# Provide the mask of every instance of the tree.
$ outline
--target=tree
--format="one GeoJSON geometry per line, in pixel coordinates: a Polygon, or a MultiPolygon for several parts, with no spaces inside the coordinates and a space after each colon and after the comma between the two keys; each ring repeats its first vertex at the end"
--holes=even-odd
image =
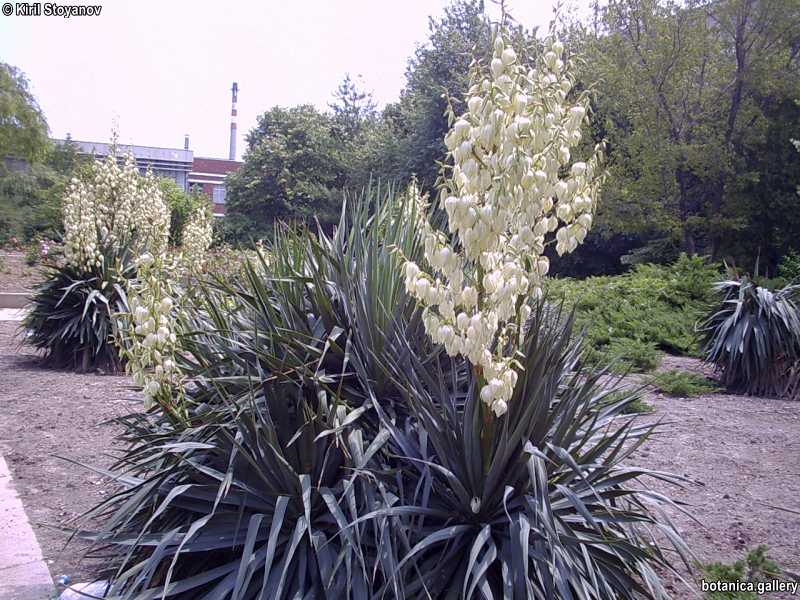
{"type": "Polygon", "coordinates": [[[204,207],[210,205],[210,200],[207,195],[200,191],[184,192],[173,179],[164,177],[158,180],[160,190],[170,212],[170,222],[169,243],[174,246],[179,245],[184,227],[192,214],[204,207]]]}
{"type": "Polygon", "coordinates": [[[260,116],[257,125],[247,136],[247,147],[242,168],[228,179],[228,208],[231,215],[241,215],[250,221],[250,235],[264,235],[270,232],[275,219],[310,221],[316,219],[325,224],[333,224],[341,204],[340,194],[344,181],[344,172],[341,145],[335,135],[333,118],[309,105],[290,108],[274,107],[260,116]]]}
{"type": "Polygon", "coordinates": [[[364,92],[359,89],[347,72],[344,78],[334,93],[334,102],[328,103],[333,113],[334,125],[339,136],[346,140],[352,141],[356,139],[363,130],[375,117],[375,103],[370,93],[364,92]]]}
{"type": "Polygon", "coordinates": [[[406,181],[415,175],[424,190],[433,190],[439,174],[439,164],[447,153],[443,141],[449,127],[445,114],[448,107],[448,98],[452,99],[454,112],[463,112],[463,103],[468,84],[468,74],[473,55],[484,56],[489,54],[490,32],[482,0],[459,0],[445,8],[443,16],[439,19],[429,18],[429,42],[418,48],[409,62],[406,73],[406,83],[397,106],[388,106],[384,114],[390,132],[400,140],[389,157],[390,170],[406,181]]]}
{"type": "MultiPolygon", "coordinates": [[[[599,27],[583,29],[587,78],[602,78],[596,116],[601,131],[610,141],[611,177],[606,188],[607,217],[615,230],[634,231],[661,244],[670,243],[689,252],[720,256],[734,251],[753,234],[746,206],[754,200],[745,193],[764,167],[749,150],[764,143],[768,132],[782,138],[790,135],[770,127],[774,114],[769,107],[797,94],[800,71],[798,52],[800,36],[800,8],[795,0],[727,0],[681,3],[668,0],[611,0],[599,14],[599,27]]],[[[783,139],[770,139],[770,144],[783,145],[783,139]]]]}
{"type": "Polygon", "coordinates": [[[48,128],[44,115],[29,89],[29,83],[24,74],[16,67],[0,62],[0,158],[13,157],[33,162],[43,157],[49,145],[48,128]]]}
{"type": "Polygon", "coordinates": [[[342,163],[345,172],[344,187],[351,191],[357,191],[365,187],[376,173],[380,178],[382,174],[376,172],[380,169],[380,154],[375,147],[382,137],[391,134],[381,124],[376,111],[376,105],[370,93],[362,91],[347,73],[334,94],[334,102],[328,103],[332,113],[333,132],[339,146],[342,163]]]}
{"type": "Polygon", "coordinates": [[[13,236],[28,242],[38,238],[59,238],[62,232],[61,200],[68,182],[73,175],[82,171],[90,160],[79,156],[75,144],[68,142],[51,145],[40,162],[20,165],[6,166],[0,162],[0,244],[13,236]]]}

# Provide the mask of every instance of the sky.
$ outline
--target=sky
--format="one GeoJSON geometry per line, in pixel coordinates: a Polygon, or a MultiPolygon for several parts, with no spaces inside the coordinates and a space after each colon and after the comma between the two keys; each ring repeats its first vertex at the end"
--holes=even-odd
{"type": "MultiPolygon", "coordinates": [[[[405,65],[417,46],[427,41],[429,16],[439,17],[450,0],[269,0],[251,1],[81,0],[87,4],[103,6],[99,17],[0,16],[0,60],[23,70],[46,117],[53,137],[107,142],[116,123],[122,143],[181,148],[187,133],[194,155],[227,158],[229,144],[231,88],[233,80],[239,84],[237,158],[243,155],[246,133],[255,125],[257,116],[274,105],[290,106],[309,102],[324,110],[345,73],[350,73],[380,106],[397,99],[404,84],[405,65]]],[[[554,0],[506,0],[512,15],[526,27],[548,29],[554,0]]]]}

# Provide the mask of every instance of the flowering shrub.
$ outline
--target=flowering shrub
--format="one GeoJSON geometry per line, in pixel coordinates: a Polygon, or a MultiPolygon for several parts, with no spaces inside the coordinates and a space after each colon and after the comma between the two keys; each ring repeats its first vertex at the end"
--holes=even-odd
{"type": "Polygon", "coordinates": [[[182,232],[182,241],[181,254],[182,262],[190,269],[202,269],[205,264],[206,254],[212,243],[213,239],[212,215],[210,206],[206,205],[194,210],[189,216],[182,232]]]}
{"type": "Polygon", "coordinates": [[[128,155],[121,166],[118,162],[116,154],[112,153],[103,161],[95,164],[89,181],[73,178],[63,202],[64,228],[64,255],[67,263],[86,270],[99,267],[106,254],[117,255],[125,248],[134,256],[146,250],[154,255],[161,255],[166,251],[169,228],[169,213],[156,180],[151,173],[141,176],[138,171],[133,157],[128,155]]]}
{"type": "MultiPolygon", "coordinates": [[[[424,243],[419,221],[396,216],[414,214],[414,208],[371,198],[352,203],[333,236],[279,227],[266,258],[245,264],[243,277],[216,278],[183,305],[179,319],[187,323],[177,358],[185,380],[185,417],[177,423],[172,412],[155,410],[126,417],[124,440],[132,444],[117,465],[119,489],[88,515],[102,521],[90,537],[106,558],[109,596],[117,598],[270,598],[429,599],[466,598],[667,598],[660,578],[672,557],[660,545],[672,543],[683,552],[677,532],[651,507],[665,497],[648,493],[639,476],[669,482],[675,478],[626,464],[653,428],[619,417],[635,403],[635,392],[614,392],[612,379],[582,367],[580,335],[571,336],[572,319],[541,302],[534,303],[519,356],[523,364],[506,417],[498,421],[488,463],[481,456],[475,375],[464,356],[446,357],[425,332],[415,300],[404,291],[401,257],[423,261],[424,243]]],[[[149,334],[159,321],[150,305],[138,313],[149,334]]]]}
{"type": "Polygon", "coordinates": [[[52,247],[44,242],[39,252],[50,261],[48,279],[37,288],[23,326],[29,334],[27,341],[44,352],[46,362],[52,366],[87,370],[91,368],[118,369],[122,361],[112,339],[116,323],[128,310],[126,289],[129,281],[137,276],[133,258],[144,251],[160,257],[165,253],[169,226],[169,214],[154,177],[150,174],[140,175],[131,155],[119,163],[115,153],[95,164],[86,178],[72,180],[63,199],[64,238],[62,262],[51,261],[52,247]]]}
{"type": "Polygon", "coordinates": [[[447,214],[450,237],[425,222],[425,258],[432,271],[427,272],[411,260],[405,264],[406,288],[424,307],[424,327],[435,342],[443,344],[449,356],[464,355],[482,373],[481,399],[499,416],[505,413],[518,376],[513,360],[529,310],[528,299],[541,295],[541,279],[548,272],[549,262],[543,251],[551,235],[559,255],[573,251],[585,238],[592,221],[601,179],[600,164],[602,153],[599,145],[587,161],[572,162],[572,150],[581,140],[588,102],[585,94],[569,100],[573,82],[570,60],[565,61],[562,43],[549,39],[546,51],[533,62],[528,56],[518,57],[509,40],[508,32],[502,26],[495,34],[493,54],[488,71],[478,62],[473,65],[466,113],[456,118],[445,140],[452,167],[440,194],[440,204],[447,214]]]}

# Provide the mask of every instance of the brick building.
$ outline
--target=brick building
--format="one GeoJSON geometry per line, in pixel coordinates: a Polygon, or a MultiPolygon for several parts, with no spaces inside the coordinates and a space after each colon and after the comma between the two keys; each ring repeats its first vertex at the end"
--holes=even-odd
{"type": "Polygon", "coordinates": [[[212,199],[214,216],[220,217],[225,215],[225,202],[226,196],[225,179],[228,174],[241,168],[242,162],[231,160],[200,157],[194,157],[191,171],[188,175],[188,184],[190,189],[197,189],[198,187],[212,199]]]}
{"type": "MultiPolygon", "coordinates": [[[[140,171],[144,172],[150,169],[156,176],[172,178],[182,190],[187,191],[198,188],[210,198],[213,204],[213,213],[215,217],[225,216],[226,189],[225,182],[227,175],[239,169],[243,163],[235,160],[237,133],[237,107],[238,85],[235,81],[231,87],[232,96],[229,152],[228,159],[194,157],[193,151],[189,149],[189,135],[185,137],[183,149],[119,144],[118,149],[119,155],[132,154],[140,171]]],[[[109,143],[71,140],[68,135],[67,140],[54,140],[56,144],[70,142],[76,145],[78,153],[100,159],[107,157],[112,147],[109,143]]]]}

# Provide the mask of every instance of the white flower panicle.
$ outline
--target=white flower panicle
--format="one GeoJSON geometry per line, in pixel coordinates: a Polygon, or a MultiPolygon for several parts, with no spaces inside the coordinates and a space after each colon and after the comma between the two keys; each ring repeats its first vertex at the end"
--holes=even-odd
{"type": "Polygon", "coordinates": [[[145,250],[159,255],[166,251],[169,229],[169,212],[155,178],[149,173],[140,175],[132,156],[128,155],[120,166],[115,155],[111,154],[104,161],[96,163],[88,180],[73,178],[63,201],[63,212],[65,236],[64,254],[68,263],[86,270],[101,266],[106,254],[116,255],[124,246],[136,255],[145,250]]]}
{"type": "MultiPolygon", "coordinates": [[[[518,58],[503,27],[497,33],[488,73],[477,63],[473,65],[466,112],[456,119],[444,140],[453,167],[440,193],[440,206],[446,211],[451,238],[434,229],[424,220],[425,258],[432,271],[427,272],[411,261],[404,263],[406,289],[425,307],[423,317],[426,330],[434,341],[443,345],[450,356],[462,355],[480,369],[484,382],[479,395],[498,417],[505,413],[518,377],[513,358],[521,329],[531,312],[527,299],[541,295],[541,281],[549,269],[549,260],[544,254],[545,245],[553,240],[559,256],[574,251],[585,238],[592,222],[601,180],[602,147],[598,145],[588,160],[573,162],[573,150],[582,140],[581,128],[587,120],[588,99],[583,95],[568,101],[573,84],[569,62],[565,62],[563,44],[549,39],[544,52],[531,67],[518,58]]],[[[419,204],[423,202],[412,185],[412,199],[419,204]]]]}
{"type": "Polygon", "coordinates": [[[212,216],[209,206],[201,206],[194,210],[190,215],[182,231],[182,239],[181,256],[183,264],[191,269],[201,269],[205,262],[205,257],[213,239],[212,216]]]}
{"type": "Polygon", "coordinates": [[[162,274],[163,260],[146,252],[137,259],[138,281],[129,283],[127,291],[130,313],[126,321],[127,329],[123,331],[119,345],[127,360],[126,367],[137,385],[142,386],[146,398],[145,407],[149,408],[157,403],[167,407],[175,407],[177,398],[182,397],[182,374],[176,363],[176,354],[178,350],[177,323],[177,306],[169,279],[162,274]]]}

